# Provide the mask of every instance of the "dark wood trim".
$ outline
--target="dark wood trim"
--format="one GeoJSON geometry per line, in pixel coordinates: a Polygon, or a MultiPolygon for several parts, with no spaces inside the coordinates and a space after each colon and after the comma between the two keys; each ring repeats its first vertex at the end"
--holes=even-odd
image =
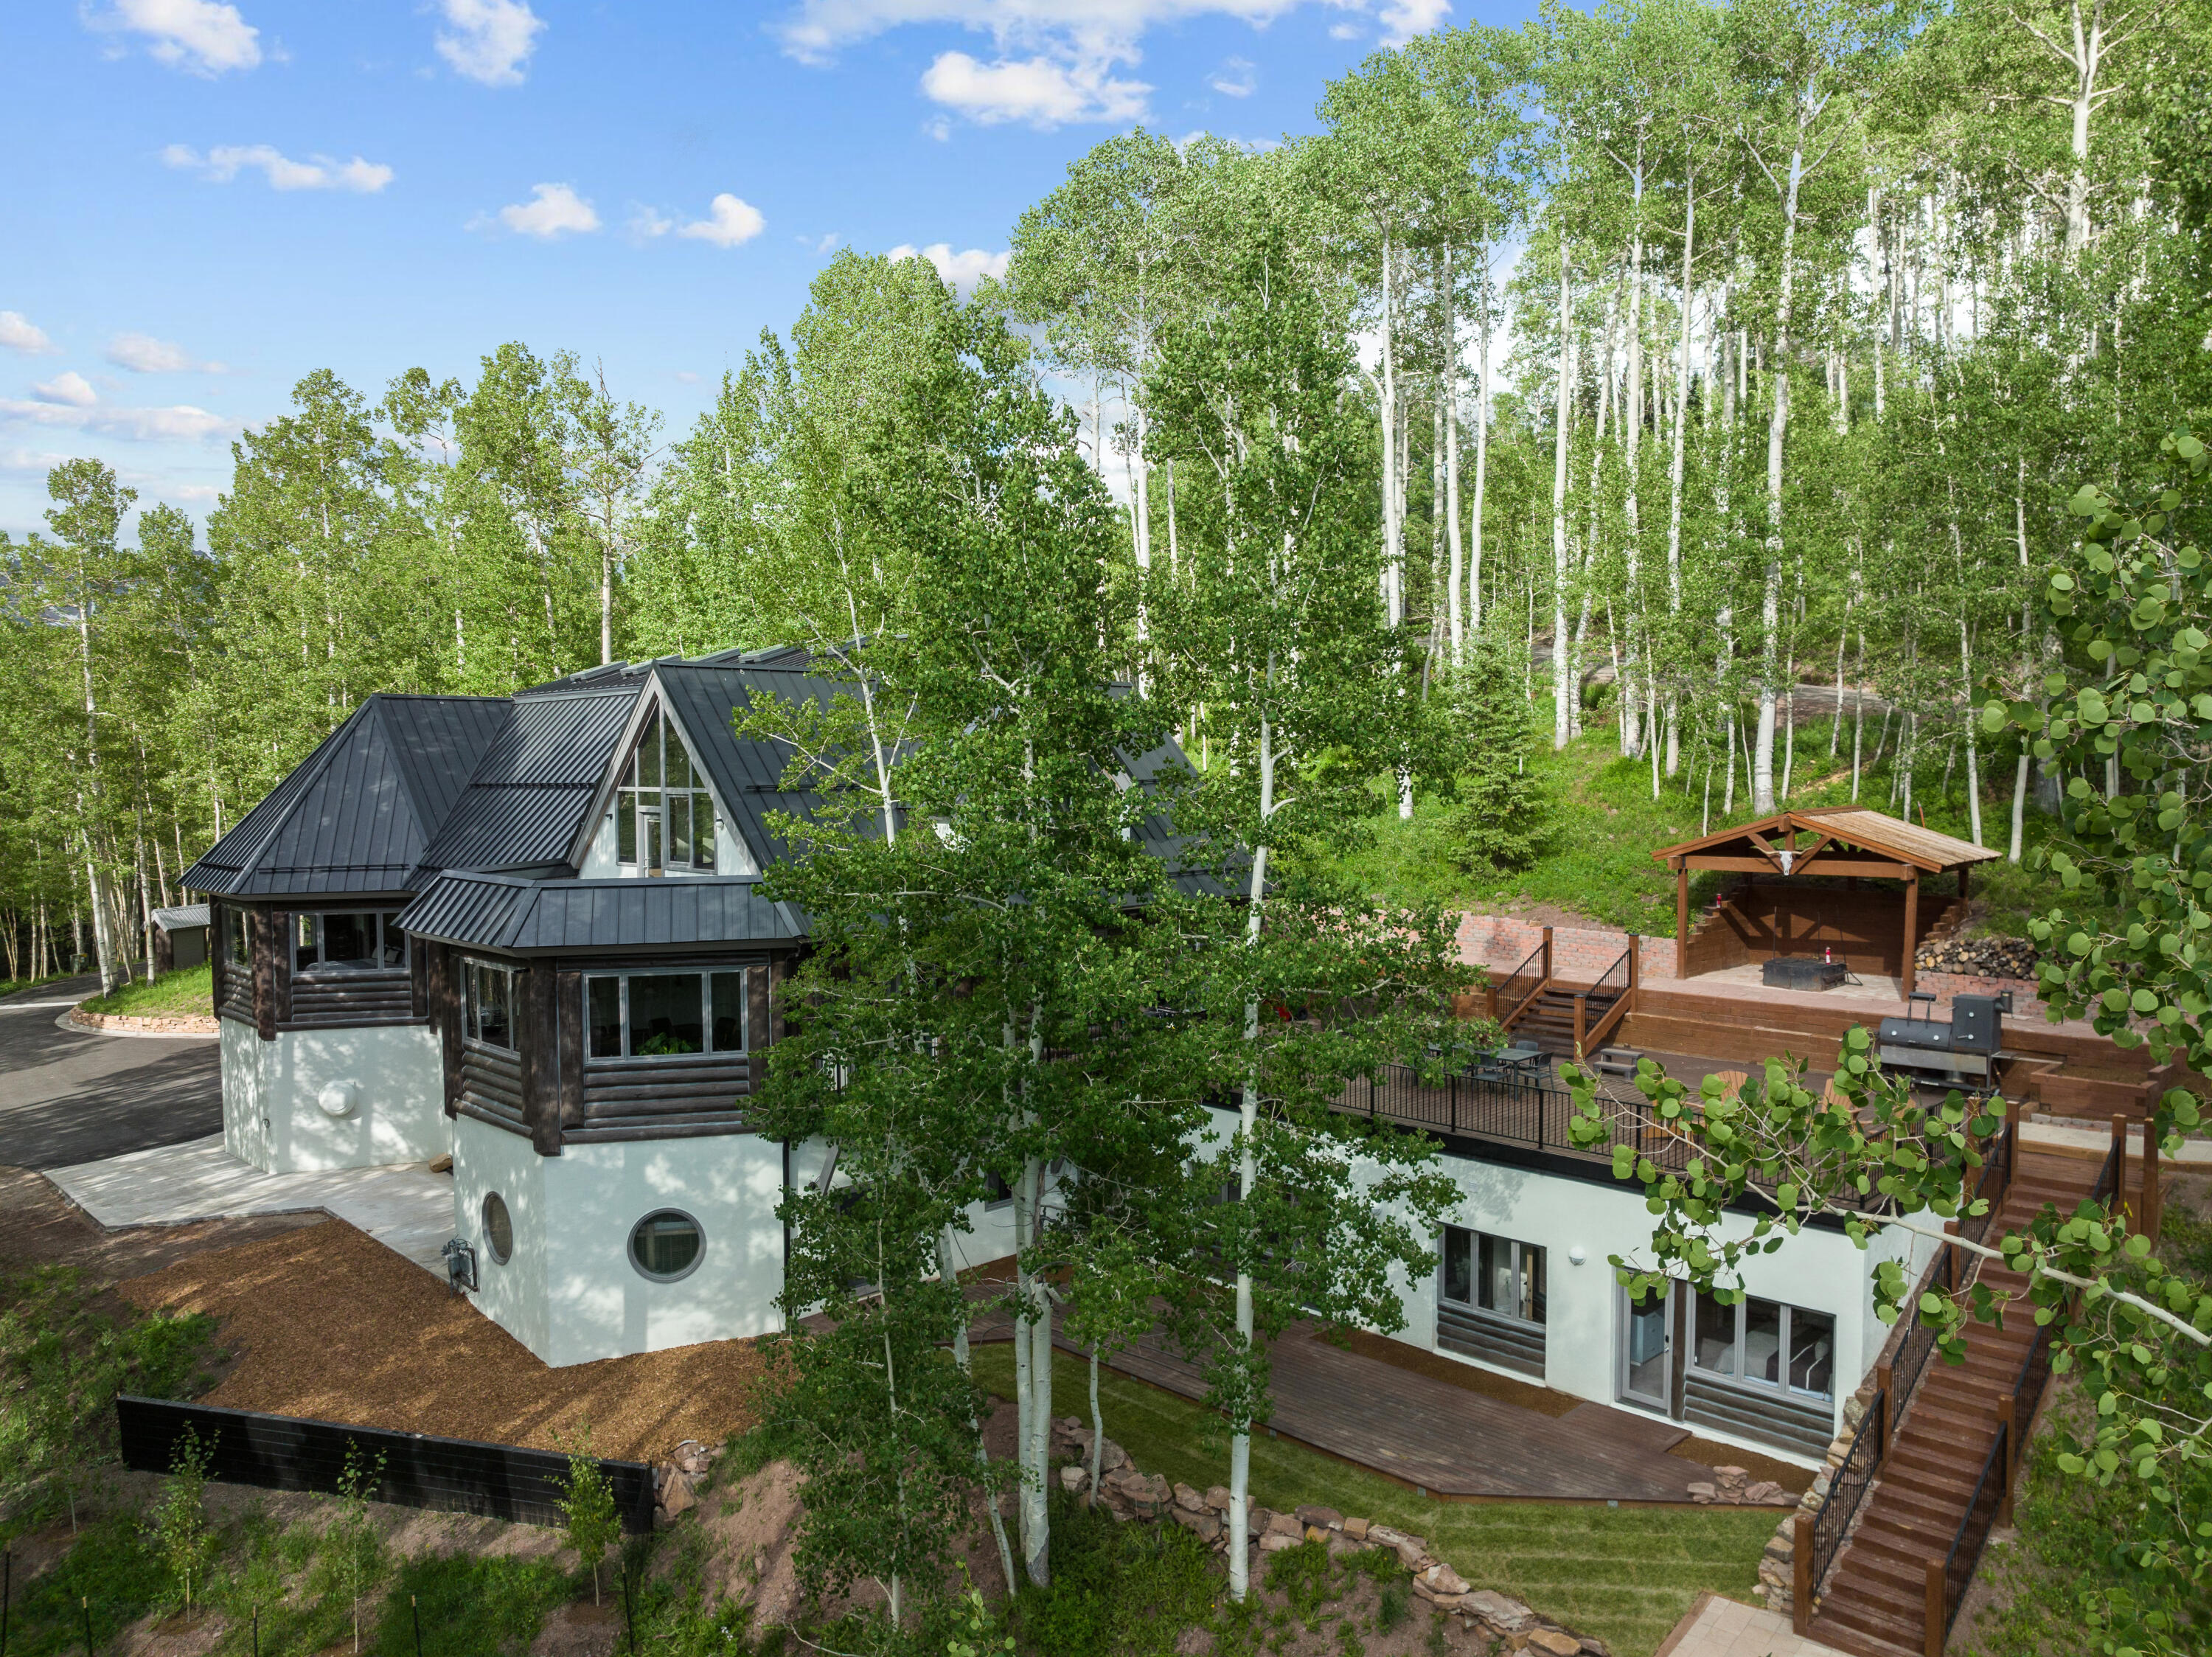
{"type": "Polygon", "coordinates": [[[561,1145],[563,1078],[558,1014],[557,974],[550,963],[540,962],[519,972],[514,1013],[517,1039],[521,1049],[526,1117],[534,1147],[541,1155],[558,1155],[561,1145]]]}
{"type": "Polygon", "coordinates": [[[293,1018],[292,970],[290,964],[291,939],[297,911],[271,911],[271,968],[274,988],[275,1024],[281,1028],[293,1018]]]}
{"type": "Polygon", "coordinates": [[[429,968],[429,952],[436,946],[410,939],[408,942],[408,969],[412,1013],[416,1019],[428,1020],[433,1017],[432,990],[429,968]]]}
{"type": "Polygon", "coordinates": [[[775,993],[774,980],[780,972],[787,970],[787,957],[769,960],[758,972],[749,975],[747,984],[750,1089],[758,1090],[767,1081],[767,1051],[777,1035],[775,1024],[781,1013],[781,996],[775,993]]]}
{"type": "Polygon", "coordinates": [[[273,1041],[276,1033],[277,1013],[276,966],[273,938],[277,917],[270,910],[249,910],[249,951],[253,975],[252,993],[253,1018],[260,1040],[273,1041]]]}
{"type": "Polygon", "coordinates": [[[433,1026],[437,1032],[441,1045],[446,1112],[449,1118],[458,1114],[464,1091],[461,1031],[454,952],[443,944],[425,944],[425,953],[434,951],[428,966],[433,1026]]]}
{"type": "MultiPolygon", "coordinates": [[[[1856,858],[1844,858],[1823,855],[1812,864],[1796,864],[1793,877],[1814,874],[1861,876],[1904,880],[1918,872],[1917,865],[1856,858]]],[[[1778,872],[1776,863],[1762,857],[1692,855],[1684,856],[1682,862],[1688,868],[1769,874],[1778,872]]]]}
{"type": "Polygon", "coordinates": [[[575,970],[545,974],[555,980],[557,992],[555,1020],[557,1029],[559,1084],[557,1100],[557,1124],[562,1132],[582,1124],[585,1110],[585,1063],[583,975],[575,970]]]}
{"type": "Polygon", "coordinates": [[[223,1004],[227,960],[227,949],[224,929],[224,906],[217,900],[210,899],[210,954],[212,1000],[218,1014],[223,1004]]]}

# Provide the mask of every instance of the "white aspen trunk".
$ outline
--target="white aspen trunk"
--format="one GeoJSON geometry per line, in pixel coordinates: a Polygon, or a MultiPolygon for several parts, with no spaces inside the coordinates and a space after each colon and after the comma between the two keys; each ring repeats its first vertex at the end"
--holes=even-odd
{"type": "Polygon", "coordinates": [[[1491,393],[1489,370],[1491,344],[1489,283],[1489,247],[1486,243],[1479,338],[1481,355],[1476,412],[1477,421],[1474,488],[1472,509],[1468,600],[1471,629],[1479,633],[1483,626],[1483,597],[1484,520],[1489,430],[1491,421],[1491,393]]]}
{"type": "Polygon", "coordinates": [[[1794,280],[1794,241],[1803,167],[1803,136],[1812,113],[1801,104],[1797,131],[1791,155],[1784,205],[1779,291],[1775,332],[1775,362],[1771,368],[1767,464],[1767,562],[1762,605],[1762,667],[1759,697],[1759,738],[1753,762],[1753,809],[1763,815],[1774,810],[1773,762],[1784,540],[1783,512],[1783,469],[1790,411],[1790,337],[1794,280]]]}
{"type": "MultiPolygon", "coordinates": [[[[1011,1596],[1015,1589],[1013,1558],[996,1494],[987,1503],[990,1526],[996,1546],[1007,1594],[1011,1596]]],[[[972,1380],[972,1361],[965,1300],[954,1335],[953,1355],[960,1373],[972,1380]]],[[[957,1286],[957,1252],[954,1232],[949,1226],[943,1230],[940,1240],[940,1271],[957,1286]]],[[[979,1466],[988,1467],[988,1455],[978,1429],[976,1452],[979,1466]]],[[[1093,1496],[1096,1500],[1095,1445],[1094,1441],[1093,1496]]],[[[970,1429],[981,1428],[971,1412],[970,1429]]],[[[1095,1357],[1094,1354],[1094,1412],[1095,1416],[1095,1357]]]]}
{"type": "Polygon", "coordinates": [[[1566,496],[1573,370],[1573,338],[1570,254],[1562,239],[1559,298],[1559,355],[1553,493],[1553,675],[1555,696],[1553,742],[1555,751],[1565,749],[1571,738],[1572,674],[1567,655],[1567,596],[1569,570],[1566,496]]]}
{"type": "MultiPolygon", "coordinates": [[[[2032,756],[2024,740],[2016,763],[2010,813],[2008,861],[2018,865],[2023,850],[2025,807],[2028,789],[2032,756]]],[[[2031,567],[2025,513],[2026,456],[2019,457],[2015,502],[2016,545],[2020,566],[2023,573],[2023,595],[2021,622],[2021,648],[2026,650],[2033,624],[2025,592],[2026,573],[2031,567]]],[[[2034,685],[2039,698],[2041,687],[2034,685]]],[[[2033,679],[2033,667],[2027,677],[2033,679]]]]}
{"type": "Polygon", "coordinates": [[[1386,231],[1382,249],[1382,299],[1380,361],[1381,405],[1379,412],[1383,462],[1382,477],[1386,624],[1395,631],[1403,620],[1403,485],[1398,473],[1400,434],[1397,387],[1395,371],[1394,250],[1386,231]]]}
{"type": "MultiPolygon", "coordinates": [[[[1632,241],[1626,321],[1627,356],[1623,416],[1626,482],[1624,617],[1626,669],[1620,681],[1622,748],[1626,758],[1639,756],[1644,735],[1639,722],[1638,647],[1643,629],[1640,580],[1640,450],[1644,413],[1641,267],[1643,244],[1639,226],[1632,241]]],[[[1641,158],[1639,151],[1637,201],[1640,215],[1641,158]]]]}
{"type": "MultiPolygon", "coordinates": [[[[1696,175],[1692,172],[1686,180],[1685,230],[1680,287],[1680,316],[1673,429],[1670,438],[1668,559],[1669,624],[1678,624],[1682,603],[1681,542],[1686,466],[1686,400],[1690,377],[1696,208],[1696,175]]],[[[1680,765],[1679,718],[1674,691],[1669,689],[1668,704],[1665,775],[1676,776],[1680,765]]]]}
{"type": "MultiPolygon", "coordinates": [[[[1231,1439],[1230,1500],[1227,1550],[1231,1598],[1242,1602],[1249,1587],[1249,1521],[1250,1422],[1232,1421],[1231,1439]]],[[[1265,837],[1274,807],[1274,753],[1271,720],[1262,714],[1259,733],[1260,829],[1248,886],[1247,946],[1256,947],[1261,935],[1268,848],[1265,837]]],[[[1247,999],[1243,1037],[1249,1056],[1240,1097],[1240,1152],[1237,1175],[1240,1202],[1249,1199],[1257,1186],[1257,1165],[1253,1143],[1258,1123],[1259,1002],[1247,999]]],[[[1236,1331],[1244,1362],[1250,1362],[1255,1331],[1255,1287],[1248,1264],[1240,1258],[1235,1288],[1236,1331]]],[[[1268,667],[1271,679],[1274,665],[1271,650],[1268,667]]]]}
{"type": "Polygon", "coordinates": [[[1441,399],[1444,423],[1443,506],[1445,516],[1449,553],[1448,609],[1451,661],[1455,667],[1463,665],[1465,631],[1462,592],[1465,551],[1461,527],[1459,430],[1457,395],[1458,373],[1456,326],[1453,306],[1453,258],[1449,246],[1443,253],[1442,295],[1444,348],[1441,399]]]}

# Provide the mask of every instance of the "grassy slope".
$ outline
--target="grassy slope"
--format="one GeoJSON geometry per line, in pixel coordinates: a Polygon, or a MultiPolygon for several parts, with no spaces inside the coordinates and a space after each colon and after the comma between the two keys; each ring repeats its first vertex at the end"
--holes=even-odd
{"type": "MultiPolygon", "coordinates": [[[[1771,1511],[1717,1508],[1618,1508],[1546,1502],[1449,1502],[1421,1498],[1404,1486],[1283,1440],[1261,1438],[1252,1445],[1252,1491],[1256,1502],[1281,1510],[1312,1502],[1389,1523],[1428,1538],[1432,1548],[1476,1585],[1520,1597],[1567,1626],[1600,1636],[1622,1657],[1651,1653],[1704,1588],[1748,1599],[1761,1552],[1775,1526],[1771,1511]]],[[[1218,1416],[1163,1391],[1108,1371],[1101,1373],[1101,1405],[1108,1435],[1127,1449],[1139,1467],[1202,1489],[1226,1481],[1226,1451],[1218,1416]]],[[[1071,1355],[1058,1354],[1054,1368],[1054,1410],[1089,1419],[1087,1368],[1071,1355]]],[[[1003,1397],[1013,1393],[1012,1347],[996,1343],[975,1349],[977,1379],[1003,1397]]]]}
{"type": "MultiPolygon", "coordinates": [[[[1348,860],[1346,868],[1375,891],[1459,905],[1503,905],[1517,899],[1571,909],[1607,924],[1662,936],[1674,932],[1673,875],[1650,855],[1657,848],[1698,836],[1705,829],[1704,772],[1665,783],[1654,800],[1649,764],[1622,759],[1610,725],[1595,728],[1558,754],[1543,748],[1534,762],[1559,803],[1547,851],[1531,868],[1516,873],[1468,873],[1450,860],[1449,804],[1429,796],[1419,799],[1410,824],[1383,809],[1372,844],[1348,860]]],[[[2027,916],[2057,901],[2057,883],[2031,868],[1999,861],[1978,869],[1973,888],[1990,910],[1984,929],[1997,935],[2025,936],[2027,916]]],[[[1790,805],[1811,807],[1850,804],[1848,723],[1840,760],[1828,759],[1826,722],[1801,728],[1790,805]]],[[[1968,838],[1970,827],[1963,792],[1932,798],[1941,771],[1922,777],[1913,815],[1936,829],[1968,838]]],[[[1862,777],[1858,803],[1894,815],[1887,759],[1862,777]]],[[[2002,850],[2008,835],[2008,794],[1984,802],[1983,843],[2002,850]]],[[[2031,810],[2025,826],[2029,851],[2050,840],[2057,824],[2031,810]]],[[[1692,881],[1692,905],[1709,904],[1721,878],[1709,873],[1692,881]]],[[[1711,826],[1724,827],[1724,777],[1714,777],[1711,826]]],[[[1751,818],[1747,780],[1740,771],[1733,821],[1751,818]]]]}
{"type": "Polygon", "coordinates": [[[111,996],[90,999],[82,1004],[88,1011],[102,1014],[152,1017],[213,1014],[211,966],[204,964],[198,966],[166,973],[151,984],[140,980],[122,987],[111,996]]]}

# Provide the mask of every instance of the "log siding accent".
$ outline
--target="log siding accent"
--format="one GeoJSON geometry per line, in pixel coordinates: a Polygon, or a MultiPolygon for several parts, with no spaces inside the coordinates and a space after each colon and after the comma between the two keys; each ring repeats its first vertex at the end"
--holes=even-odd
{"type": "Polygon", "coordinates": [[[415,1010],[415,993],[409,972],[401,969],[379,972],[297,975],[291,979],[289,1015],[279,1020],[279,1029],[377,1026],[421,1022],[415,1010]]]}
{"type": "Polygon", "coordinates": [[[460,1076],[459,1112],[519,1134],[528,1135],[531,1128],[526,1113],[523,1063],[521,1055],[460,1040],[459,1064],[460,1076]]]}
{"type": "Polygon", "coordinates": [[[1437,1307],[1437,1345],[1446,1351],[1480,1360],[1543,1380],[1546,1374],[1546,1325],[1504,1317],[1489,1312],[1440,1300],[1437,1307]]]}
{"type": "Polygon", "coordinates": [[[1836,1433],[1834,1401],[1809,1398],[1770,1388],[1733,1384],[1704,1376],[1693,1367],[1687,1369],[1682,1392],[1682,1420],[1814,1457],[1824,1453],[1836,1433]]]}

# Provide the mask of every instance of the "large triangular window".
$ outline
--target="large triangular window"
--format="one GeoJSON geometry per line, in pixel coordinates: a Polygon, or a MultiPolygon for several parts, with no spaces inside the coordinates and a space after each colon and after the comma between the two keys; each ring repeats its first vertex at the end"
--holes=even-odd
{"type": "Polygon", "coordinates": [[[652,874],[669,870],[711,871],[714,869],[717,821],[712,795],[678,733],[656,708],[626,764],[617,798],[617,849],[619,863],[652,874]]]}

